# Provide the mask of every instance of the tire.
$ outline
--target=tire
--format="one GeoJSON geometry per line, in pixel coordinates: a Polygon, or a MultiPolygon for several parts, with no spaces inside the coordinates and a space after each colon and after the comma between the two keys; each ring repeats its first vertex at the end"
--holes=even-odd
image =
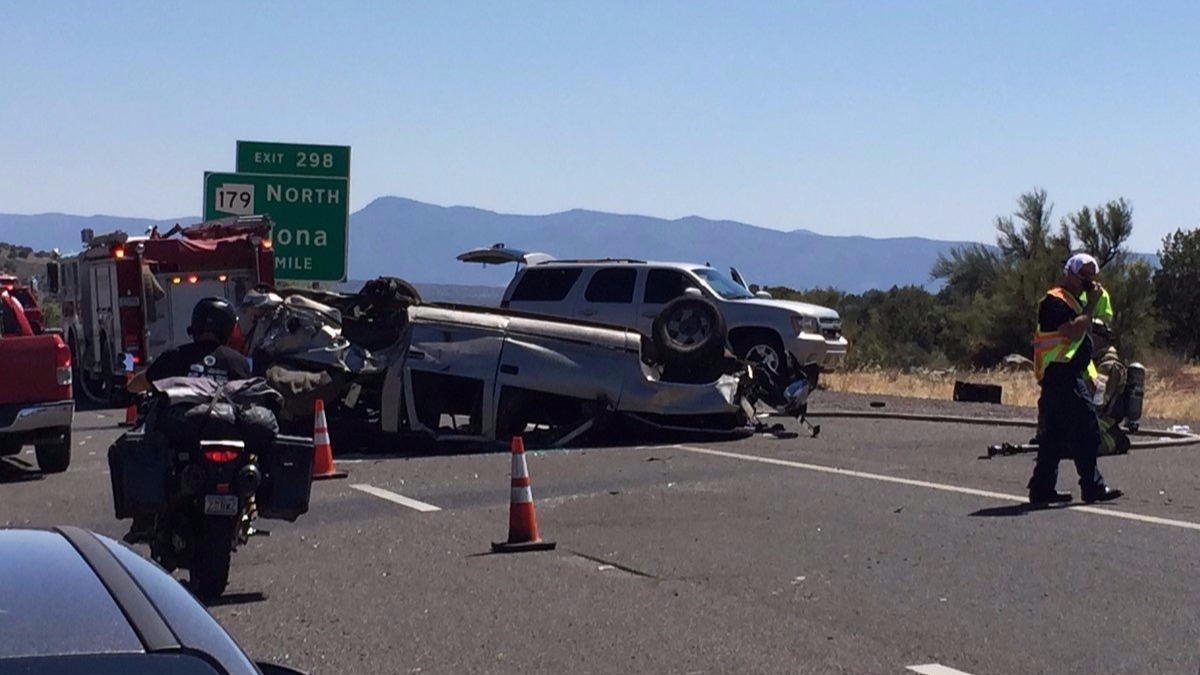
{"type": "Polygon", "coordinates": [[[110,344],[107,334],[102,334],[101,339],[101,361],[100,365],[101,373],[101,393],[108,402],[110,406],[119,407],[116,391],[114,384],[115,372],[113,366],[113,360],[112,355],[109,350],[110,344]]]}
{"type": "Polygon", "coordinates": [[[71,432],[66,428],[63,432],[63,439],[59,442],[35,445],[35,454],[39,468],[44,473],[61,473],[66,471],[69,467],[71,459],[71,432]]]}
{"type": "Polygon", "coordinates": [[[189,568],[189,582],[193,595],[203,601],[219,598],[224,592],[228,584],[231,563],[232,545],[236,517],[221,517],[201,516],[199,530],[194,537],[191,560],[189,568]]]}
{"type": "Polygon", "coordinates": [[[738,357],[751,363],[757,367],[763,367],[778,375],[785,375],[787,370],[787,354],[778,336],[772,332],[755,330],[751,332],[740,333],[733,341],[733,349],[738,357]]]}
{"type": "Polygon", "coordinates": [[[654,321],[651,336],[659,356],[667,363],[675,365],[690,365],[720,356],[723,352],[726,339],[726,327],[724,319],[715,304],[703,298],[684,296],[675,299],[666,304],[654,321]]]}

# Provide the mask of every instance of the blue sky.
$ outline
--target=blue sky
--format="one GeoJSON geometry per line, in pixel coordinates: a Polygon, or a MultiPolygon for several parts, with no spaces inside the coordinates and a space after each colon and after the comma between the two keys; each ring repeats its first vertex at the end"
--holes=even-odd
{"type": "Polygon", "coordinates": [[[1125,196],[1135,207],[1134,249],[1154,252],[1167,232],[1200,227],[1200,2],[636,2],[559,0],[554,2],[109,2],[0,0],[0,212],[106,214],[165,218],[200,214],[203,171],[232,171],[237,139],[352,145],[351,207],[357,209],[385,194],[527,215],[582,208],[674,218],[693,214],[783,229],[807,228],[821,233],[992,240],[994,216],[1011,212],[1020,193],[1040,185],[1049,191],[1057,218],[1081,207],[1125,196]]]}

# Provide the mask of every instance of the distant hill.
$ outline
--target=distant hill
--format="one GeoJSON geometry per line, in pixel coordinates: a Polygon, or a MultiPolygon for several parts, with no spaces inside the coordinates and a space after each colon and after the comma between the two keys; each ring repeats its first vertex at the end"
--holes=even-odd
{"type": "Polygon", "coordinates": [[[0,274],[11,274],[16,276],[27,283],[43,284],[45,279],[46,264],[53,259],[50,252],[36,250],[31,247],[17,246],[0,241],[0,274]]]}
{"type": "Polygon", "coordinates": [[[540,216],[509,215],[468,207],[440,207],[397,197],[379,198],[352,216],[350,268],[354,278],[367,278],[389,273],[423,283],[505,286],[514,272],[512,266],[490,267],[460,263],[454,258],[463,251],[500,242],[521,250],[546,252],[560,258],[624,257],[708,263],[720,268],[736,267],[750,283],[797,287],[832,286],[853,292],[909,284],[933,287],[927,274],[938,254],[960,243],[916,238],[881,239],[819,235],[806,230],[785,232],[732,221],[716,221],[694,216],[675,220],[579,210],[540,216]]]}
{"type": "MultiPolygon", "coordinates": [[[[382,275],[398,276],[441,295],[492,297],[511,280],[514,267],[469,265],[454,259],[463,251],[501,242],[512,248],[549,253],[560,258],[622,257],[708,263],[723,270],[736,266],[749,283],[797,288],[834,287],[850,292],[901,285],[918,285],[937,290],[927,275],[938,254],[965,243],[912,237],[884,238],[821,235],[802,228],[786,232],[734,221],[716,221],[694,216],[674,220],[582,210],[545,215],[511,215],[463,206],[443,207],[397,197],[383,197],[351,215],[349,272],[352,279],[367,279],[382,275]]],[[[162,231],[177,223],[188,224],[198,221],[196,217],[162,220],[50,213],[35,215],[0,215],[0,241],[9,241],[40,250],[60,249],[64,254],[80,249],[80,229],[92,228],[97,234],[118,229],[137,234],[157,224],[162,231]]]]}
{"type": "MultiPolygon", "coordinates": [[[[413,283],[415,287],[423,300],[431,302],[442,302],[490,307],[498,306],[502,298],[505,286],[474,286],[468,285],[413,283]]],[[[364,280],[351,280],[339,285],[338,290],[349,293],[357,292],[367,282],[364,280]]]]}
{"type": "Polygon", "coordinates": [[[65,255],[82,249],[81,231],[90,228],[97,234],[121,230],[131,234],[141,234],[156,225],[164,232],[177,223],[188,225],[199,221],[199,217],[187,217],[175,219],[161,220],[102,215],[82,216],[57,213],[45,213],[33,215],[0,214],[0,241],[14,243],[40,250],[50,251],[57,248],[65,255]]]}

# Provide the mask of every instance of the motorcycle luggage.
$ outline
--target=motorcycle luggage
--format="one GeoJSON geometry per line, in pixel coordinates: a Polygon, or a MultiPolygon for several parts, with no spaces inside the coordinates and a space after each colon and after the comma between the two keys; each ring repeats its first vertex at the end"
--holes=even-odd
{"type": "Polygon", "coordinates": [[[294,521],[309,509],[314,457],[313,439],[309,437],[280,435],[276,437],[260,458],[260,465],[263,470],[263,481],[256,494],[256,502],[259,518],[294,521]]]}
{"type": "Polygon", "coordinates": [[[131,518],[140,513],[153,513],[164,507],[168,499],[168,487],[170,476],[170,458],[166,437],[159,433],[137,430],[124,433],[109,447],[108,458],[115,516],[119,519],[131,518]]]}
{"type": "Polygon", "coordinates": [[[256,454],[261,454],[265,449],[269,448],[272,441],[279,433],[279,425],[275,412],[264,406],[253,404],[238,406],[235,412],[238,437],[245,441],[247,449],[256,454]]]}

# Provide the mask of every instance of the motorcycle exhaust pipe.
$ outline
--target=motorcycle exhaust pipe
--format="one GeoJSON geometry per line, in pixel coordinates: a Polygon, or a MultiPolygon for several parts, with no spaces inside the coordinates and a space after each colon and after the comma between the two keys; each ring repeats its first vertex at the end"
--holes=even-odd
{"type": "Polygon", "coordinates": [[[254,464],[248,464],[240,469],[235,477],[234,486],[237,493],[243,498],[247,498],[255,493],[261,485],[262,481],[262,474],[258,467],[254,464]]]}

